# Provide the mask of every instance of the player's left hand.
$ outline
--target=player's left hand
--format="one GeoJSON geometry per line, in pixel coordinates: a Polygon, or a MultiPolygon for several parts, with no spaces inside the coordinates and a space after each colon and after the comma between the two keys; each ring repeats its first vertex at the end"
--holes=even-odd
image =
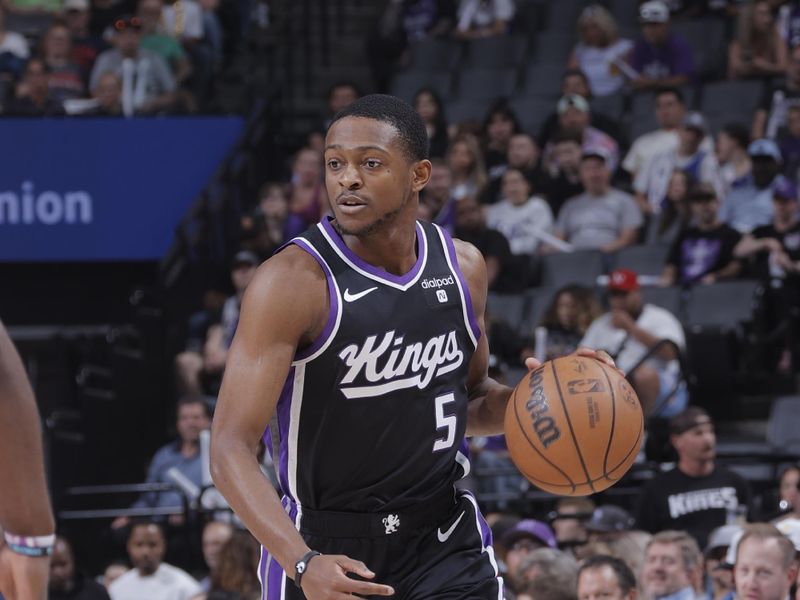
{"type": "Polygon", "coordinates": [[[0,592],[6,600],[46,600],[48,588],[49,565],[50,561],[49,557],[29,557],[18,554],[3,546],[0,550],[0,592]]]}

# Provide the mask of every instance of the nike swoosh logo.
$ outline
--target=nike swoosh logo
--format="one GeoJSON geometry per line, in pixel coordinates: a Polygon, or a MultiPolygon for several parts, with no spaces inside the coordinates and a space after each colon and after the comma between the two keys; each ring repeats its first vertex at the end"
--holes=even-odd
{"type": "Polygon", "coordinates": [[[345,291],[343,297],[346,302],[353,302],[357,300],[378,289],[377,287],[372,287],[360,292],[353,294],[350,293],[348,288],[345,291]]]}
{"type": "Polygon", "coordinates": [[[454,531],[465,514],[465,511],[462,512],[453,524],[443,533],[440,528],[437,531],[437,535],[439,542],[443,543],[447,541],[454,531]]]}

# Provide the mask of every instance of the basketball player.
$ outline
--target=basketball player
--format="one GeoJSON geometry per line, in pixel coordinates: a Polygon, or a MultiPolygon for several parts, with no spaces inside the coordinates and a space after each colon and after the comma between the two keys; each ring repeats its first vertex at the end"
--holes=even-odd
{"type": "Polygon", "coordinates": [[[452,483],[470,471],[464,436],[502,433],[504,413],[511,390],[487,378],[489,348],[483,331],[488,279],[484,262],[476,248],[452,239],[438,226],[415,221],[419,195],[431,174],[424,124],[410,106],[391,96],[371,95],[358,100],[335,116],[326,136],[325,179],[334,217],[308,230],[261,266],[244,297],[238,330],[231,347],[212,430],[212,471],[216,485],[264,547],[259,570],[265,599],[349,599],[352,594],[410,599],[455,598],[503,598],[488,530],[472,495],[456,491],[452,483]],[[279,453],[275,458],[284,495],[280,501],[259,468],[255,452],[262,437],[279,453]]]}
{"type": "Polygon", "coordinates": [[[0,322],[0,491],[0,525],[3,531],[3,538],[0,542],[0,591],[6,600],[44,600],[47,595],[47,582],[49,570],[49,558],[55,541],[53,520],[46,487],[39,421],[35,399],[21,361],[4,327],[0,322]]]}

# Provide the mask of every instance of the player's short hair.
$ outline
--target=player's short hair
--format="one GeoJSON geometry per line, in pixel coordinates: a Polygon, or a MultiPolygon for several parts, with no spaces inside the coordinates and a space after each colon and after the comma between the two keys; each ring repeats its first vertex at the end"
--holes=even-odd
{"type": "Polygon", "coordinates": [[[371,119],[391,125],[396,131],[408,159],[412,162],[427,159],[429,155],[429,143],[425,126],[423,120],[411,106],[397,97],[381,94],[369,94],[358,99],[335,115],[330,125],[346,117],[359,117],[371,119]]]}
{"type": "Polygon", "coordinates": [[[677,545],[680,549],[685,571],[691,571],[701,563],[703,557],[699,547],[694,538],[684,531],[670,530],[665,530],[654,535],[647,545],[646,552],[655,544],[670,544],[677,545]]]}
{"type": "Polygon", "coordinates": [[[775,539],[778,545],[783,558],[782,568],[789,569],[796,556],[796,551],[794,545],[791,540],[773,525],[768,523],[755,523],[746,526],[736,548],[736,557],[738,563],[738,557],[744,542],[750,539],[757,539],[764,540],[775,539]]]}
{"type": "Polygon", "coordinates": [[[630,567],[624,561],[619,558],[606,555],[595,555],[583,561],[578,570],[578,580],[584,571],[592,569],[599,569],[605,566],[610,567],[615,574],[618,584],[623,595],[628,594],[632,589],[636,589],[637,585],[636,577],[630,567]]]}

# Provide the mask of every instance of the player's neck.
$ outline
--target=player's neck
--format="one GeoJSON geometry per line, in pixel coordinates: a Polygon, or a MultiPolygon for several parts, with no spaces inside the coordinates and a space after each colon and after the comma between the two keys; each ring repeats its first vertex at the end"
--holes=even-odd
{"type": "Polygon", "coordinates": [[[372,232],[365,235],[357,235],[343,234],[342,238],[350,250],[367,263],[394,275],[405,275],[413,268],[417,260],[417,234],[415,214],[404,210],[388,223],[372,232]]]}

